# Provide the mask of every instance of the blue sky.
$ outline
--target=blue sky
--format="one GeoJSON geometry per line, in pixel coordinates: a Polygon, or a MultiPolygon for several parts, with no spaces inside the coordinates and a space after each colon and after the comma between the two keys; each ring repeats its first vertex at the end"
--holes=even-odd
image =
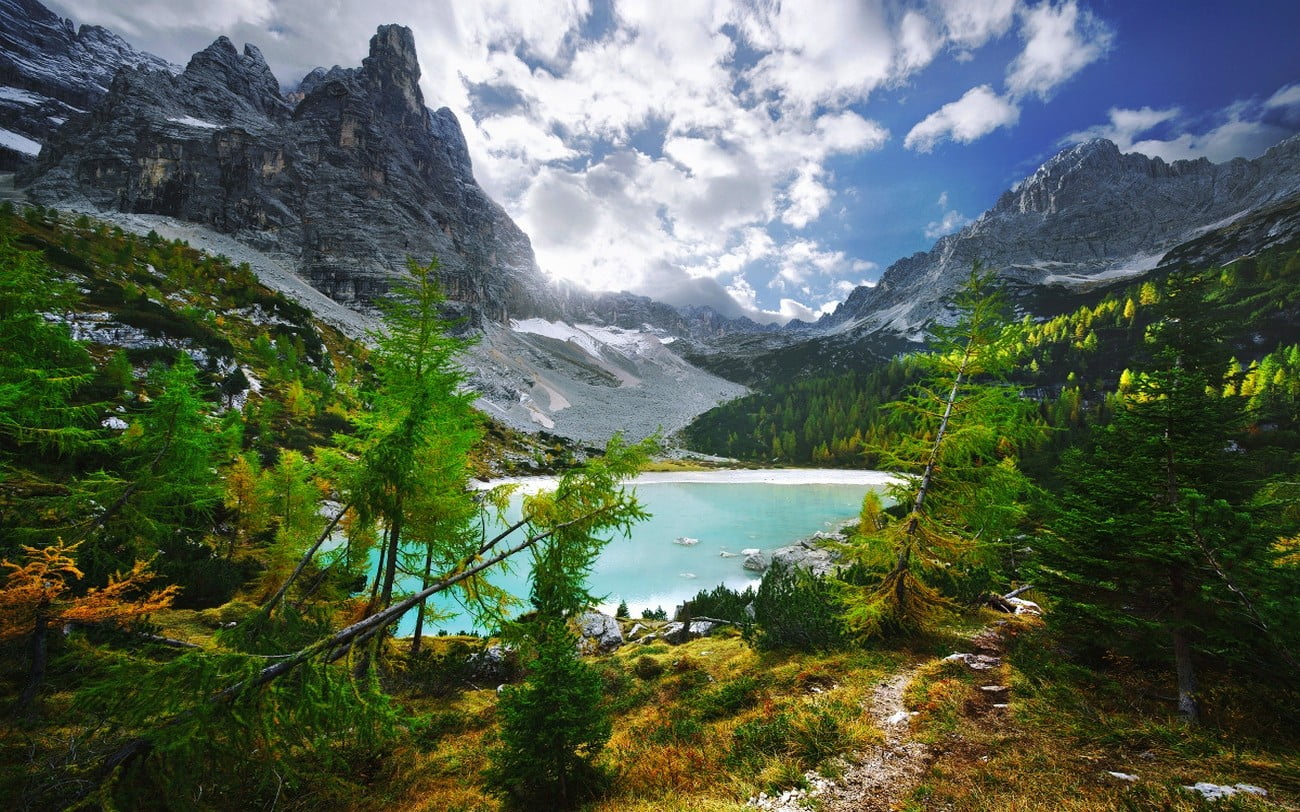
{"type": "Polygon", "coordinates": [[[936,0],[928,2],[649,0],[645,2],[468,0],[410,3],[399,0],[203,0],[58,0],[49,6],[76,22],[108,25],[136,45],[179,63],[220,34],[259,45],[284,86],[292,86],[314,65],[359,65],[376,25],[399,21],[415,31],[427,104],[452,108],[465,130],[478,179],[531,237],[542,269],[597,289],[627,289],[677,304],[702,303],[765,320],[817,317],[859,284],[872,284],[889,264],[960,228],[992,205],[999,194],[1065,145],[1096,136],[1164,159],[1253,157],[1300,128],[1300,2],[1161,0],[936,0]]]}

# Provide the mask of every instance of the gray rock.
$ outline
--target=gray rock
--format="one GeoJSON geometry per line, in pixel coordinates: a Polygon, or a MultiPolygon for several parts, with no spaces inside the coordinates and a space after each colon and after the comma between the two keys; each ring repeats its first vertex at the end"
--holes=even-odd
{"type": "MultiPolygon", "coordinates": [[[[179,68],[152,54],[138,51],[113,32],[98,26],[75,27],[73,21],[61,18],[35,0],[0,0],[0,89],[0,127],[27,138],[39,148],[65,122],[82,114],[104,97],[115,73],[121,68],[144,65],[156,70],[179,72],[179,68]]],[[[0,147],[0,171],[10,171],[33,162],[37,153],[0,147]]]]}
{"type": "Polygon", "coordinates": [[[859,287],[832,313],[818,321],[818,329],[868,333],[883,331],[917,338],[928,324],[948,318],[944,303],[967,276],[976,259],[1008,279],[1025,285],[1079,287],[1104,279],[1139,274],[1158,266],[1165,253],[1207,231],[1300,193],[1300,136],[1292,136],[1252,161],[1239,158],[1216,165],[1205,159],[1168,162],[1136,153],[1122,154],[1113,142],[1098,139],[1064,149],[1003,195],[991,209],[957,233],[939,239],[931,250],[892,263],[875,287],[859,287]]]}
{"type": "Polygon", "coordinates": [[[981,654],[963,653],[954,653],[943,658],[942,662],[962,662],[970,668],[977,671],[990,670],[1001,665],[1001,661],[999,657],[981,654]]]}
{"type": "Polygon", "coordinates": [[[714,629],[718,627],[719,624],[712,621],[697,620],[689,622],[688,630],[690,637],[700,637],[709,636],[714,629]]]}
{"type": "Polygon", "coordinates": [[[1224,798],[1231,797],[1240,793],[1245,793],[1262,797],[1267,796],[1267,791],[1259,786],[1241,783],[1233,785],[1218,785],[1208,782],[1197,782],[1196,784],[1183,787],[1187,790],[1197,792],[1210,801],[1217,801],[1224,798]]]}
{"type": "Polygon", "coordinates": [[[418,82],[420,74],[411,30],[396,25],[379,27],[362,67],[309,73],[293,103],[284,95],[257,47],[247,44],[241,52],[224,36],[194,56],[180,75],[148,68],[118,72],[104,98],[89,115],[70,120],[47,144],[35,167],[21,176],[34,200],[49,204],[85,199],[102,209],[164,215],[204,225],[295,261],[299,274],[337,301],[364,304],[385,293],[391,278],[404,267],[408,254],[423,262],[436,255],[443,287],[473,323],[507,321],[511,316],[559,315],[557,295],[538,269],[528,238],[474,181],[463,135],[450,110],[427,110],[418,82]]]}
{"type": "Polygon", "coordinates": [[[580,615],[577,622],[584,646],[588,650],[595,650],[603,653],[615,650],[624,644],[624,637],[616,619],[611,616],[595,611],[587,611],[580,615]]]}
{"type": "Polygon", "coordinates": [[[515,667],[512,656],[514,651],[511,647],[499,645],[493,645],[481,652],[469,655],[466,660],[468,674],[471,680],[489,683],[496,683],[507,682],[513,679],[515,667]]]}
{"type": "Polygon", "coordinates": [[[761,552],[756,552],[747,555],[743,564],[744,569],[756,572],[763,572],[768,568],[769,564],[767,556],[761,552]]]}
{"type": "Polygon", "coordinates": [[[675,645],[683,643],[690,639],[690,633],[687,624],[678,621],[674,621],[665,625],[660,632],[660,637],[667,642],[675,645]]]}
{"type": "MultiPolygon", "coordinates": [[[[836,558],[830,550],[815,546],[807,542],[801,542],[797,544],[779,548],[773,551],[771,558],[771,564],[783,564],[787,569],[800,568],[806,569],[815,575],[822,576],[830,574],[835,568],[836,558]]],[[[825,536],[819,539],[816,535],[814,538],[820,540],[831,537],[825,536]]]]}

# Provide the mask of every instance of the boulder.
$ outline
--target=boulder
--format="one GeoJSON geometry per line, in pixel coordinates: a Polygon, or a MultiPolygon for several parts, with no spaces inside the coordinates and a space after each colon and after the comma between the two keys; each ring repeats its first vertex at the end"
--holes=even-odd
{"type": "Polygon", "coordinates": [[[807,570],[818,576],[824,576],[830,574],[834,569],[836,563],[831,551],[811,544],[805,541],[797,544],[779,548],[771,554],[771,564],[783,563],[788,571],[797,567],[807,570]]]}
{"type": "Polygon", "coordinates": [[[508,682],[513,678],[516,667],[513,647],[494,645],[481,652],[469,655],[466,660],[468,677],[471,681],[487,683],[497,683],[508,682]]]}
{"type": "Polygon", "coordinates": [[[995,668],[1001,665],[1001,661],[999,657],[980,654],[962,653],[955,653],[943,658],[943,662],[962,662],[970,668],[977,671],[988,670],[995,668]]]}
{"type": "Polygon", "coordinates": [[[615,650],[624,644],[625,640],[618,622],[614,617],[595,611],[586,611],[578,617],[578,627],[582,640],[583,648],[588,651],[597,651],[603,653],[615,650]]]}
{"type": "Polygon", "coordinates": [[[755,551],[747,555],[743,564],[743,568],[750,571],[759,572],[765,572],[769,565],[767,557],[760,551],[755,551]]]}
{"type": "Polygon", "coordinates": [[[689,638],[690,633],[687,624],[677,621],[673,621],[664,626],[660,636],[667,642],[674,644],[678,644],[686,642],[689,638]]]}

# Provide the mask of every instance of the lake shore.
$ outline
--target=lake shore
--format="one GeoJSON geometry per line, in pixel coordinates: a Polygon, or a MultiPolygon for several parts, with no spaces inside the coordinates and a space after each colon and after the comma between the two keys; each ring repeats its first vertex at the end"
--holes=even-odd
{"type": "MultiPolygon", "coordinates": [[[[648,472],[628,481],[628,485],[678,483],[724,484],[815,485],[848,485],[881,486],[891,484],[899,479],[898,475],[883,471],[848,469],[813,469],[785,468],[781,469],[716,469],[692,471],[648,472]]],[[[497,479],[477,484],[484,490],[503,485],[517,485],[524,493],[534,493],[556,487],[558,476],[527,476],[497,479]]]]}

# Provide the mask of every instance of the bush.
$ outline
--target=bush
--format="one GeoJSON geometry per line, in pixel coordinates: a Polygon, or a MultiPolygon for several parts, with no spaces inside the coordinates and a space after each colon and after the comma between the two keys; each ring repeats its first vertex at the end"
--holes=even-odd
{"type": "Polygon", "coordinates": [[[800,568],[788,568],[778,561],[767,570],[755,596],[753,625],[746,628],[746,637],[760,649],[792,649],[808,651],[833,649],[846,643],[846,633],[840,618],[843,609],[828,581],[800,568]]]}
{"type": "Polygon", "coordinates": [[[602,688],[600,674],[577,657],[575,637],[559,632],[540,642],[524,686],[506,689],[499,700],[500,745],[492,751],[485,777],[490,789],[521,809],[564,809],[600,794],[609,784],[609,775],[594,763],[611,734],[611,722],[601,702],[602,688]]]}
{"type": "Polygon", "coordinates": [[[701,591],[685,605],[683,613],[691,617],[704,617],[727,620],[742,626],[748,624],[752,619],[747,610],[755,600],[755,593],[751,586],[741,592],[731,589],[724,585],[720,585],[709,591],[701,591]]]}

